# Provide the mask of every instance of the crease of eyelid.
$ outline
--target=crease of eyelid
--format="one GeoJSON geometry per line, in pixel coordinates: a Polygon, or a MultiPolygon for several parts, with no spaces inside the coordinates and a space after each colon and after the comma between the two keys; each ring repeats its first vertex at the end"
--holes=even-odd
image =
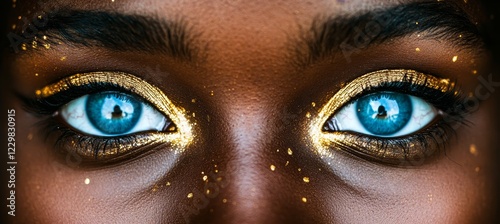
{"type": "MultiPolygon", "coordinates": [[[[127,73],[121,72],[92,72],[86,73],[76,74],[44,87],[35,92],[37,98],[46,98],[65,91],[73,87],[82,86],[97,83],[110,83],[138,95],[154,105],[161,112],[168,117],[176,125],[176,132],[163,132],[142,134],[142,138],[137,138],[129,144],[123,144],[123,141],[117,141],[104,149],[97,152],[92,151],[90,147],[83,147],[75,141],[66,142],[68,147],[79,149],[84,157],[105,159],[110,158],[118,154],[123,154],[129,151],[133,148],[140,148],[151,144],[168,143],[175,147],[176,151],[181,152],[193,141],[194,137],[192,130],[192,126],[185,116],[184,109],[174,105],[160,89],[137,77],[127,73]]],[[[81,137],[86,135],[79,134],[81,137]]]]}
{"type": "MultiPolygon", "coordinates": [[[[332,145],[338,149],[350,152],[356,151],[352,148],[357,148],[356,154],[369,155],[364,157],[374,158],[381,156],[390,163],[395,162],[399,162],[413,156],[417,156],[422,153],[415,151],[409,151],[400,145],[391,146],[390,142],[397,143],[392,139],[388,139],[381,141],[376,137],[360,135],[348,132],[327,132],[323,130],[324,125],[328,119],[346,104],[352,101],[361,94],[368,89],[378,87],[383,83],[406,82],[410,82],[415,85],[442,92],[443,94],[450,93],[458,98],[460,93],[456,88],[456,84],[448,79],[437,77],[412,70],[398,69],[380,70],[366,74],[355,79],[344,86],[324,105],[309,127],[309,135],[314,147],[315,152],[321,156],[332,157],[332,145]]],[[[425,148],[429,146],[428,142],[423,141],[414,143],[409,140],[403,143],[415,147],[425,148]]],[[[427,131],[423,136],[419,136],[420,140],[433,141],[439,141],[433,137],[431,132],[427,131]]],[[[447,126],[438,128],[444,133],[449,133],[450,129],[447,126]]]]}

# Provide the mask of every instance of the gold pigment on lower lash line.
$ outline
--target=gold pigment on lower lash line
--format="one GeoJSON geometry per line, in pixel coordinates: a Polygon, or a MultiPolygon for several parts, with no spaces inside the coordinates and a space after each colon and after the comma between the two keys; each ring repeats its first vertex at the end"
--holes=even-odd
{"type": "MultiPolygon", "coordinates": [[[[383,83],[400,82],[405,82],[410,79],[413,84],[441,91],[443,93],[451,91],[456,85],[448,79],[443,79],[439,78],[412,70],[398,69],[394,70],[382,70],[369,73],[355,79],[339,90],[323,107],[309,128],[309,135],[313,144],[313,150],[321,156],[333,157],[331,146],[338,146],[344,148],[350,148],[355,147],[360,149],[362,154],[366,154],[374,157],[379,156],[391,160],[399,160],[404,159],[408,156],[417,156],[421,154],[420,150],[409,150],[405,152],[398,146],[385,146],[385,150],[377,141],[363,142],[352,134],[339,132],[327,132],[323,131],[323,127],[327,120],[354,97],[365,89],[378,86],[383,83]]],[[[423,146],[419,143],[411,143],[412,148],[423,146]]]]}
{"type": "MultiPolygon", "coordinates": [[[[142,97],[147,101],[154,105],[176,125],[177,129],[176,133],[150,133],[129,144],[117,144],[110,147],[106,148],[106,152],[99,151],[97,155],[100,159],[110,157],[116,154],[122,154],[131,150],[139,147],[157,143],[170,143],[176,147],[176,152],[180,152],[184,151],[185,147],[193,141],[194,137],[192,131],[192,126],[184,115],[184,110],[175,106],[160,89],[137,77],[127,73],[121,72],[91,72],[87,73],[76,74],[49,85],[35,92],[37,98],[45,98],[69,89],[72,86],[81,86],[93,83],[111,83],[128,90],[135,94],[142,97]]],[[[95,158],[95,152],[87,147],[81,153],[86,157],[95,158]]],[[[71,147],[80,148],[73,141],[71,147]]]]}

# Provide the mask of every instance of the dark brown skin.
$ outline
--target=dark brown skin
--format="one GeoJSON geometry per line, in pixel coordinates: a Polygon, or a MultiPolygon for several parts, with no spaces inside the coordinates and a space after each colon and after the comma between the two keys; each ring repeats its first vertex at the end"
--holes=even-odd
{"type": "MultiPolygon", "coordinates": [[[[72,168],[52,151],[53,142],[44,140],[35,125],[40,119],[22,109],[22,102],[16,98],[9,98],[17,119],[17,191],[16,217],[11,221],[41,223],[183,223],[188,220],[192,223],[470,223],[489,218],[493,201],[494,141],[497,136],[488,130],[498,129],[491,120],[497,113],[493,99],[482,101],[479,109],[466,117],[474,125],[457,128],[457,137],[450,142],[442,156],[421,166],[410,168],[393,167],[367,161],[341,151],[337,151],[334,158],[320,159],[308,145],[306,112],[313,117],[338,89],[340,84],[371,71],[390,68],[423,70],[458,81],[466,93],[473,92],[479,84],[473,70],[486,77],[489,60],[488,53],[471,50],[458,50],[452,43],[423,38],[407,37],[364,49],[349,62],[340,54],[301,68],[291,63],[294,56],[290,46],[310,27],[314,18],[319,15],[353,14],[376,7],[400,4],[395,1],[292,1],[150,1],[100,0],[89,3],[50,3],[57,7],[65,6],[75,9],[95,9],[158,17],[166,19],[181,18],[188,23],[191,31],[199,34],[193,45],[200,48],[204,57],[190,62],[177,60],[157,53],[114,52],[98,48],[78,48],[63,44],[37,54],[18,54],[13,57],[11,64],[15,89],[23,95],[33,97],[35,90],[69,75],[89,71],[123,71],[139,76],[162,89],[173,102],[195,116],[188,119],[195,124],[197,140],[181,154],[173,154],[166,145],[141,157],[94,169],[72,168]],[[476,145],[477,153],[470,153],[470,144],[476,145]],[[208,196],[203,196],[207,187],[212,190],[208,196]],[[460,55],[456,63],[450,59],[455,55],[460,55]],[[287,148],[293,149],[293,155],[287,155],[287,148]],[[208,174],[208,184],[201,178],[208,174]],[[302,177],[310,177],[307,184],[302,177]],[[194,192],[193,199],[187,195],[194,192]]],[[[30,6],[19,3],[14,15],[23,15],[30,6]]],[[[469,7],[464,7],[467,12],[481,14],[469,7]]]]}

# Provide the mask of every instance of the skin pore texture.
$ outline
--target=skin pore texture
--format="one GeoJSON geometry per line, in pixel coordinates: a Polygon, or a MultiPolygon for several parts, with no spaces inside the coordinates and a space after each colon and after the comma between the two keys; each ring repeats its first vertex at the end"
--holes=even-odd
{"type": "MultiPolygon", "coordinates": [[[[399,35],[346,52],[337,47],[317,57],[310,56],[308,41],[319,35],[313,31],[314,25],[329,18],[351,18],[364,13],[420,2],[412,1],[174,1],[149,0],[145,1],[100,0],[93,1],[54,1],[39,4],[19,2],[9,16],[9,24],[22,24],[17,16],[33,18],[36,11],[95,11],[141,16],[180,25],[189,46],[185,57],[159,50],[114,49],[98,44],[76,44],[54,35],[47,34],[49,40],[54,37],[50,47],[39,45],[13,54],[8,61],[13,92],[23,97],[9,97],[7,102],[16,109],[17,129],[17,160],[24,163],[17,167],[17,198],[15,222],[48,223],[343,223],[470,223],[490,219],[494,201],[495,140],[497,127],[492,119],[499,112],[491,95],[462,117],[466,122],[453,128],[456,133],[434,157],[414,166],[394,166],[367,160],[347,152],[330,148],[328,155],[319,154],[309,129],[323,107],[345,84],[369,72],[387,69],[401,69],[414,70],[456,82],[464,96],[475,95],[481,79],[488,80],[490,55],[480,44],[462,44],[467,32],[441,35],[432,30],[399,35]],[[183,113],[193,138],[180,146],[165,143],[151,146],[143,153],[109,163],[85,166],[55,151],[57,136],[44,137],[42,121],[49,117],[26,111],[22,98],[36,99],[36,91],[77,73],[118,71],[133,75],[158,88],[183,113]]],[[[460,8],[474,23],[484,21],[477,2],[443,1],[451,6],[460,8]]],[[[490,92],[486,87],[479,90],[482,95],[490,92]]],[[[342,35],[347,39],[359,38],[354,35],[342,35]]]]}

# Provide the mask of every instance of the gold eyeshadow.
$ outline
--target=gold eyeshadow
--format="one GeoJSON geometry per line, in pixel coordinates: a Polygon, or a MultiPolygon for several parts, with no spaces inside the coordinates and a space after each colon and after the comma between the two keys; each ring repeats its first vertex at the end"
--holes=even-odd
{"type": "MultiPolygon", "coordinates": [[[[335,154],[335,150],[341,150],[371,160],[381,160],[389,164],[398,165],[406,163],[408,160],[429,157],[440,146],[447,140],[443,139],[439,143],[431,134],[420,136],[420,141],[413,141],[416,139],[409,139],[403,143],[391,144],[396,142],[389,138],[384,140],[376,139],[372,137],[344,131],[330,132],[324,130],[323,127],[330,117],[366,90],[378,87],[385,83],[406,83],[410,82],[415,86],[424,87],[430,89],[437,90],[444,94],[451,93],[458,96],[458,91],[454,91],[455,87],[455,83],[447,79],[440,78],[412,70],[398,69],[391,70],[380,70],[366,74],[355,79],[344,86],[321,108],[316,118],[312,120],[308,133],[313,146],[313,150],[322,157],[333,157],[335,154]]],[[[435,126],[436,132],[446,132],[446,127],[441,127],[435,126]]]]}
{"type": "Polygon", "coordinates": [[[46,98],[65,91],[73,87],[82,86],[99,83],[109,83],[129,91],[141,97],[146,101],[150,103],[170,119],[175,126],[175,131],[170,132],[156,132],[136,134],[132,137],[128,136],[131,141],[119,141],[121,140],[108,141],[105,150],[96,150],[90,145],[72,140],[68,141],[64,141],[63,148],[75,152],[84,159],[91,160],[101,160],[112,159],[118,156],[131,153],[135,150],[162,143],[167,143],[173,147],[176,152],[182,152],[194,139],[192,126],[186,117],[184,109],[176,106],[170,100],[160,89],[137,77],[127,73],[121,72],[91,72],[87,73],[76,74],[44,87],[35,93],[38,98],[46,98]]]}

